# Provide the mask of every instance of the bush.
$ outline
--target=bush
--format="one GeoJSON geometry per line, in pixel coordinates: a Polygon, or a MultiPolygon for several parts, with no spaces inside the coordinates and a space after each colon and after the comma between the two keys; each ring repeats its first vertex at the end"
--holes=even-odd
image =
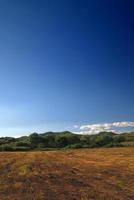
{"type": "Polygon", "coordinates": [[[69,145],[65,148],[69,148],[74,149],[82,148],[82,144],[78,143],[70,145],[69,145]]]}
{"type": "Polygon", "coordinates": [[[62,148],[68,145],[68,140],[66,136],[58,136],[58,138],[57,136],[55,140],[56,146],[57,147],[61,147],[62,148]]]}
{"type": "Polygon", "coordinates": [[[27,151],[31,150],[31,147],[19,146],[18,147],[14,147],[13,150],[14,151],[27,151]]]}
{"type": "Polygon", "coordinates": [[[11,145],[5,144],[6,145],[1,145],[0,147],[0,151],[13,151],[13,147],[11,145]]]}
{"type": "Polygon", "coordinates": [[[19,146],[24,147],[30,147],[30,143],[26,142],[17,142],[16,145],[16,147],[21,147],[19,146]]]}
{"type": "Polygon", "coordinates": [[[96,142],[97,146],[101,146],[99,147],[104,146],[107,144],[111,143],[113,141],[113,137],[109,135],[100,135],[102,136],[97,136],[95,140],[95,144],[96,142]]]}
{"type": "Polygon", "coordinates": [[[37,147],[39,142],[40,142],[41,138],[41,136],[40,136],[36,133],[34,133],[30,135],[29,138],[31,145],[32,148],[36,148],[37,147]]]}
{"type": "Polygon", "coordinates": [[[44,136],[43,140],[45,142],[43,142],[45,146],[46,143],[46,147],[51,148],[55,148],[56,144],[55,143],[55,137],[57,136],[53,135],[46,135],[48,136],[44,136]]]}
{"type": "Polygon", "coordinates": [[[80,142],[80,136],[78,135],[70,135],[68,136],[67,137],[67,141],[68,145],[71,144],[81,143],[80,142]]]}
{"type": "Polygon", "coordinates": [[[105,147],[109,147],[107,148],[114,147],[122,147],[124,146],[120,143],[112,142],[110,143],[105,145],[105,147]]]}
{"type": "Polygon", "coordinates": [[[30,147],[18,146],[13,146],[9,145],[5,144],[7,145],[1,145],[0,147],[0,151],[28,151],[32,149],[30,147]]]}
{"type": "Polygon", "coordinates": [[[123,142],[124,140],[125,142],[125,137],[121,135],[117,135],[119,136],[114,137],[114,142],[119,143],[123,142]]]}
{"type": "Polygon", "coordinates": [[[82,144],[82,148],[89,148],[89,145],[85,145],[87,144],[83,145],[82,144]]]}
{"type": "Polygon", "coordinates": [[[91,142],[91,136],[86,135],[82,135],[80,138],[80,143],[84,145],[88,145],[91,144],[92,140],[91,142]]]}

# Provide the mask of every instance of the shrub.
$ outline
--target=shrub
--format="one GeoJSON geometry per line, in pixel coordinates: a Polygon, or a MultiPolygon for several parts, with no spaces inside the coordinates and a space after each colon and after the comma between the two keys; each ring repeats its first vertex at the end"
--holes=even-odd
{"type": "Polygon", "coordinates": [[[122,147],[124,146],[120,143],[112,142],[110,143],[105,145],[105,147],[109,147],[107,148],[114,147],[122,147]]]}
{"type": "Polygon", "coordinates": [[[114,137],[114,142],[120,143],[124,141],[125,141],[125,137],[121,135],[117,135],[119,136],[114,137]]]}
{"type": "Polygon", "coordinates": [[[82,148],[82,144],[78,143],[75,144],[69,145],[68,144],[67,148],[75,149],[82,148]]]}
{"type": "Polygon", "coordinates": [[[31,145],[32,148],[36,148],[38,144],[40,141],[40,136],[36,133],[34,133],[30,135],[29,138],[31,145]]]}
{"type": "Polygon", "coordinates": [[[20,142],[22,141],[16,143],[16,147],[21,147],[19,146],[24,147],[30,147],[30,143],[26,142],[20,142]]]}
{"type": "Polygon", "coordinates": [[[55,140],[56,146],[57,147],[62,147],[60,148],[67,146],[68,145],[68,141],[66,136],[58,136],[58,138],[57,136],[55,140]]]}
{"type": "Polygon", "coordinates": [[[103,146],[107,144],[112,142],[113,141],[113,137],[109,135],[99,135],[101,136],[97,136],[95,140],[96,144],[99,146],[103,146]]]}
{"type": "Polygon", "coordinates": [[[14,146],[13,151],[27,151],[31,150],[31,147],[21,146],[17,146],[19,147],[15,147],[14,146]]]}
{"type": "Polygon", "coordinates": [[[45,139],[47,143],[46,142],[47,147],[51,148],[55,148],[56,146],[55,141],[55,137],[57,136],[53,135],[48,135],[43,138],[45,139]]]}
{"type": "Polygon", "coordinates": [[[80,137],[77,135],[70,135],[66,137],[68,138],[67,139],[68,145],[71,144],[81,143],[80,142],[80,137]]]}
{"type": "Polygon", "coordinates": [[[5,144],[6,145],[1,145],[0,148],[1,151],[13,151],[13,147],[11,145],[5,144]]]}

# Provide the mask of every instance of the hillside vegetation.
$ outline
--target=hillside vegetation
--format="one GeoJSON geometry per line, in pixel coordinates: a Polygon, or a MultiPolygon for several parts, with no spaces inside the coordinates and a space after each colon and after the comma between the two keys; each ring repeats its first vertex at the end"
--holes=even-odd
{"type": "Polygon", "coordinates": [[[65,149],[74,148],[72,149],[79,148],[89,148],[110,147],[117,147],[130,146],[134,146],[134,132],[130,133],[116,134],[117,133],[107,132],[102,132],[96,135],[84,135],[74,134],[68,131],[63,131],[65,132],[50,132],[39,134],[38,133],[34,133],[28,136],[24,136],[19,138],[7,137],[0,138],[0,151],[21,151],[38,150],[42,150],[61,149],[65,149]]]}

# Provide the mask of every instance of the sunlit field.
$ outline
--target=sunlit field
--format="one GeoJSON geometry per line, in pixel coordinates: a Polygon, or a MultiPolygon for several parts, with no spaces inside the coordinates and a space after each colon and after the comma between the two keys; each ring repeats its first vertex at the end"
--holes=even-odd
{"type": "Polygon", "coordinates": [[[59,151],[21,152],[0,152],[0,200],[130,200],[134,199],[134,148],[111,148],[107,149],[87,149],[59,151]]]}

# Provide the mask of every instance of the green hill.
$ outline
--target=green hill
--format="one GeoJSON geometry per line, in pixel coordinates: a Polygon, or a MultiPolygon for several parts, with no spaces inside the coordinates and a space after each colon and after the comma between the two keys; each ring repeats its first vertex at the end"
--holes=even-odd
{"type": "Polygon", "coordinates": [[[19,138],[8,137],[4,137],[0,138],[0,151],[21,151],[38,150],[59,149],[80,148],[90,148],[111,147],[115,147],[130,146],[134,146],[134,132],[129,133],[125,133],[119,134],[111,132],[100,132],[99,134],[93,135],[85,135],[75,134],[71,132],[67,131],[62,131],[64,132],[53,132],[39,133],[41,134],[35,133],[30,134],[32,135],[27,136],[23,136],[19,138]]]}
{"type": "Polygon", "coordinates": [[[64,131],[62,132],[47,132],[39,134],[39,135],[44,136],[53,135],[57,136],[55,135],[60,136],[69,135],[73,135],[74,133],[68,131],[64,131]]]}

